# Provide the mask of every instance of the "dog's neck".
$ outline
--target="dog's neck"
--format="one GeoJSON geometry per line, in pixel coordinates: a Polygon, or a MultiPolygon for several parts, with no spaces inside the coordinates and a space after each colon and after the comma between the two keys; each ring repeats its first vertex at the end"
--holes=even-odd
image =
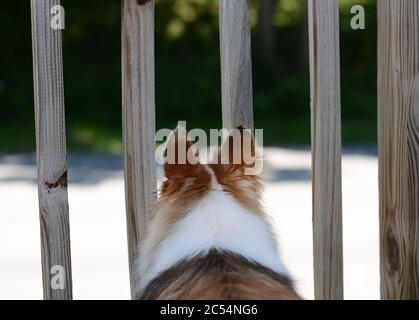
{"type": "Polygon", "coordinates": [[[265,219],[258,214],[251,212],[241,205],[229,194],[223,191],[221,187],[213,180],[213,189],[191,208],[183,218],[177,221],[171,226],[170,231],[157,247],[151,249],[150,244],[155,243],[153,239],[153,229],[158,227],[161,222],[157,216],[153,219],[149,228],[150,232],[142,249],[140,269],[141,288],[143,289],[148,283],[162,272],[174,265],[178,261],[192,257],[198,254],[204,254],[215,248],[216,249],[230,251],[238,254],[249,260],[254,261],[280,274],[288,273],[280,259],[276,242],[269,225],[265,219]]]}

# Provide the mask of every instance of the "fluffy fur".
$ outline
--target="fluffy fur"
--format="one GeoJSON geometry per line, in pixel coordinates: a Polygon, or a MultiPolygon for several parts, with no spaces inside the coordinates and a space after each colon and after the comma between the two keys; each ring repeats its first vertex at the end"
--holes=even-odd
{"type": "MultiPolygon", "coordinates": [[[[165,164],[164,168],[166,180],[162,185],[154,214],[148,227],[148,232],[141,248],[137,271],[140,285],[136,290],[138,298],[145,299],[297,299],[298,295],[294,291],[286,269],[280,259],[275,240],[270,223],[260,204],[262,186],[259,176],[244,175],[244,168],[253,164],[247,164],[243,161],[237,164],[221,164],[219,160],[218,164],[165,164]]],[[[175,134],[169,142],[179,146],[179,135],[175,134]]],[[[222,147],[232,149],[232,140],[228,139],[222,147]]],[[[187,146],[186,153],[191,147],[191,141],[180,141],[187,146]]],[[[220,148],[214,156],[221,160],[220,148]]],[[[246,131],[241,130],[242,139],[246,131]]]]}

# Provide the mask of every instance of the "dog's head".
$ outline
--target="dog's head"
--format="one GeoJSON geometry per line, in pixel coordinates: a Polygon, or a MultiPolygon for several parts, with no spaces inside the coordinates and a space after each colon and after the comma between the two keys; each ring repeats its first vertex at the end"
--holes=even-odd
{"type": "Polygon", "coordinates": [[[257,154],[254,140],[251,131],[241,127],[230,131],[222,143],[213,154],[208,164],[199,162],[198,150],[194,147],[193,142],[189,140],[184,129],[178,127],[168,139],[165,155],[167,160],[164,165],[164,174],[166,179],[161,186],[158,204],[158,208],[171,206],[172,218],[176,220],[176,212],[180,214],[185,212],[190,207],[205,196],[209,191],[216,190],[228,193],[245,208],[257,213],[261,211],[260,201],[262,186],[259,175],[252,174],[252,170],[261,160],[257,154]]]}

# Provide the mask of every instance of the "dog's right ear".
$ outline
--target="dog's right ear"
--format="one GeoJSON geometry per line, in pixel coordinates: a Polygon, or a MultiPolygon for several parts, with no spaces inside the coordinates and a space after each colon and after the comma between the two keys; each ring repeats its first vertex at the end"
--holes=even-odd
{"type": "Polygon", "coordinates": [[[197,150],[193,146],[193,142],[188,139],[186,130],[182,127],[177,127],[171,134],[168,139],[167,146],[164,152],[165,161],[164,168],[165,175],[167,179],[182,179],[196,175],[199,168],[203,169],[201,164],[199,162],[199,155],[197,150]]]}
{"type": "Polygon", "coordinates": [[[230,131],[222,144],[214,156],[214,157],[218,157],[218,163],[225,165],[227,170],[232,171],[237,171],[235,170],[243,171],[247,168],[253,168],[256,164],[257,159],[255,147],[255,143],[251,129],[246,129],[241,126],[230,131]]]}
{"type": "Polygon", "coordinates": [[[262,160],[256,151],[256,146],[251,130],[239,127],[230,131],[223,143],[214,154],[213,163],[209,165],[213,171],[218,182],[222,187],[224,191],[232,194],[239,203],[255,212],[261,211],[262,185],[259,171],[262,160]]]}

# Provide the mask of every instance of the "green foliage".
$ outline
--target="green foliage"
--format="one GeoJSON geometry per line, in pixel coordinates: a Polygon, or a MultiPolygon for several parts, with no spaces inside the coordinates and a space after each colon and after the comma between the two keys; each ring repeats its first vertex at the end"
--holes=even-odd
{"type": "MultiPolygon", "coordinates": [[[[66,28],[63,33],[66,116],[68,144],[71,148],[121,152],[120,1],[113,0],[103,1],[62,0],[66,13],[66,28]]],[[[221,126],[221,98],[217,0],[156,0],[156,110],[158,127],[175,127],[177,120],[187,120],[190,128],[195,127],[208,128],[221,126]]],[[[251,20],[252,28],[254,102],[256,127],[265,129],[265,142],[272,144],[309,143],[310,133],[309,90],[309,79],[307,67],[307,41],[304,34],[303,16],[304,2],[300,0],[277,0],[271,21],[275,27],[277,65],[267,65],[263,58],[260,33],[257,14],[260,1],[252,0],[251,20]]],[[[343,142],[375,142],[376,128],[376,15],[375,0],[341,0],[341,55],[343,142]],[[354,4],[364,4],[366,11],[366,30],[354,31],[349,28],[350,8],[354,4]]],[[[7,1],[1,4],[0,19],[0,150],[34,150],[34,125],[30,15],[30,5],[24,1],[7,1]]]]}

